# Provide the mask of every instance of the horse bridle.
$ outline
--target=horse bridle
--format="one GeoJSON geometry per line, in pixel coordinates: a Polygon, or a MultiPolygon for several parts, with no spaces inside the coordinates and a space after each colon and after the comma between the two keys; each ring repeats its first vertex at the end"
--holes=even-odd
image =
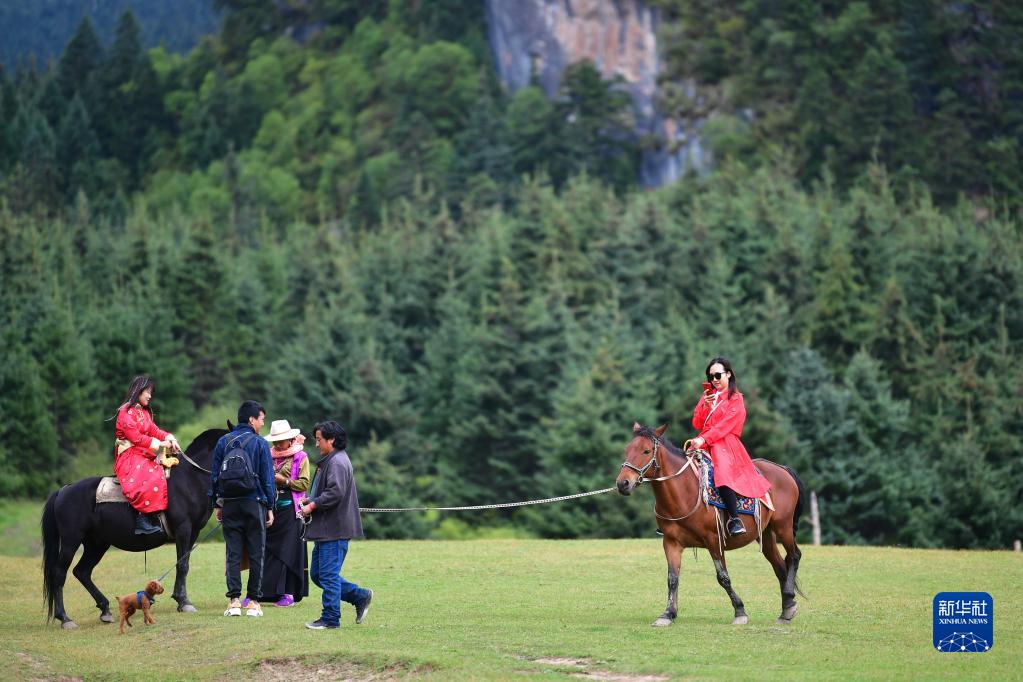
{"type": "Polygon", "coordinates": [[[657,460],[657,452],[661,444],[660,438],[656,436],[649,436],[650,440],[654,443],[651,459],[641,468],[634,465],[627,461],[623,462],[620,468],[628,468],[636,472],[639,476],[636,485],[640,485],[643,481],[647,471],[652,467],[656,470],[660,471],[660,466],[657,460]]]}
{"type": "MultiPolygon", "coordinates": [[[[699,473],[697,473],[698,464],[694,464],[694,458],[687,452],[686,457],[687,461],[676,473],[654,479],[645,478],[646,472],[653,466],[656,470],[660,470],[660,466],[657,462],[657,452],[661,444],[660,438],[655,436],[647,436],[654,444],[651,459],[643,467],[638,467],[627,461],[623,462],[621,469],[628,468],[636,472],[639,476],[636,483],[637,488],[644,480],[661,481],[670,479],[680,475],[688,468],[692,467],[695,474],[699,480],[699,473]]],[[[680,517],[666,517],[659,513],[655,502],[654,514],[659,518],[670,521],[679,521],[689,517],[698,510],[702,501],[702,496],[698,490],[693,508],[687,513],[680,517]]]]}

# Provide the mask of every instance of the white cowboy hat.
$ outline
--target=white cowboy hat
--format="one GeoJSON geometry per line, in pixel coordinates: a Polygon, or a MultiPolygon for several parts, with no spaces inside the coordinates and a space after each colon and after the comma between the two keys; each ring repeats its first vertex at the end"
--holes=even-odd
{"type": "Polygon", "coordinates": [[[300,434],[300,430],[296,428],[292,428],[287,420],[276,420],[272,422],[269,435],[264,438],[269,442],[274,442],[282,440],[289,440],[293,439],[300,434]]]}

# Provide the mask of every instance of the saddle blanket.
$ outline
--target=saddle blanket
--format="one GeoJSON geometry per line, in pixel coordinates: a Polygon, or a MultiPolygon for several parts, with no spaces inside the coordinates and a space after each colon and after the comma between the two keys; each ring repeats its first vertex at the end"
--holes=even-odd
{"type": "MultiPolygon", "coordinates": [[[[709,504],[722,509],[727,509],[714,482],[714,474],[713,463],[709,456],[702,454],[703,462],[707,472],[707,499],[709,504]]],[[[737,494],[737,510],[739,514],[747,514],[755,517],[757,514],[757,499],[748,497],[737,494]]],[[[772,505],[768,504],[768,507],[773,509],[772,505]]]]}
{"type": "Polygon", "coordinates": [[[96,493],[96,503],[105,503],[118,502],[127,503],[128,501],[124,495],[120,484],[116,477],[103,477],[98,485],[96,493]]]}

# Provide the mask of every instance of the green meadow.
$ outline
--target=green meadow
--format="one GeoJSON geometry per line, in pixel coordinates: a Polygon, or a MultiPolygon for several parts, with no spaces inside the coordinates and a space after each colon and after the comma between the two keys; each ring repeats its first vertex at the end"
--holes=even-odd
{"type": "MultiPolygon", "coordinates": [[[[167,594],[157,601],[154,626],[142,627],[141,618],[121,637],[116,625],[101,624],[85,589],[69,576],[65,605],[80,627],[70,632],[44,620],[39,557],[0,556],[1,651],[6,679],[236,679],[253,675],[269,679],[551,679],[572,677],[611,680],[706,679],[1006,679],[1018,677],[1023,653],[1023,555],[1009,552],[926,550],[867,547],[803,547],[801,611],[791,626],[775,625],[779,609],[778,587],[770,567],[753,547],[728,554],[731,576],[752,620],[748,626],[732,626],[730,602],[715,580],[709,554],[686,552],[680,589],[680,617],[672,627],[656,629],[649,626],[666,604],[665,565],[658,538],[621,540],[360,541],[354,542],[343,574],[377,593],[365,624],[354,626],[354,609],[344,604],[340,631],[308,631],[302,624],[318,617],[319,591],[289,610],[267,606],[264,618],[224,618],[223,544],[204,543],[193,554],[188,585],[198,614],[178,614],[167,594]],[[995,599],[994,648],[983,655],[936,653],[931,644],[932,598],[939,591],[988,591],[995,599]]],[[[110,598],[133,592],[174,564],[173,549],[161,548],[144,556],[112,550],[96,570],[95,580],[110,598]]]]}

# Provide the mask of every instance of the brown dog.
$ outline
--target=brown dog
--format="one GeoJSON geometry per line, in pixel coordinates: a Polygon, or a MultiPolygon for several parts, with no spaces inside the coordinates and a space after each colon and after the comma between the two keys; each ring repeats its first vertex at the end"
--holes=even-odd
{"type": "Polygon", "coordinates": [[[152,580],[147,584],[145,590],[117,598],[120,616],[120,634],[124,634],[126,622],[129,627],[133,627],[129,618],[139,609],[143,611],[144,625],[155,624],[155,620],[150,613],[150,608],[155,602],[155,596],[164,593],[164,588],[158,581],[152,580]]]}

